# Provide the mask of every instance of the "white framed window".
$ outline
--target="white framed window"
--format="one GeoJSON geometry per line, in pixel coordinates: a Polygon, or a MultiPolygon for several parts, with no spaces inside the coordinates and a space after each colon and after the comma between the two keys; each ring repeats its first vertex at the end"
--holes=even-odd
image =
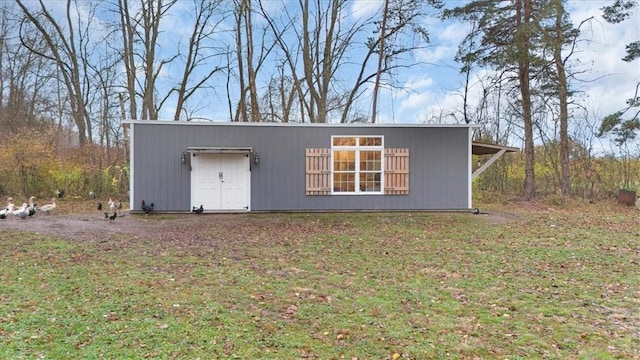
{"type": "Polygon", "coordinates": [[[384,194],[384,149],[383,136],[344,136],[336,135],[331,137],[331,194],[384,194]]]}

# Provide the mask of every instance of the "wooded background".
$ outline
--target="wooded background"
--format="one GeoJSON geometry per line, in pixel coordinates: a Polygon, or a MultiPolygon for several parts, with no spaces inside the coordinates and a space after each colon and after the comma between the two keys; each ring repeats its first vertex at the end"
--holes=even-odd
{"type": "MultiPolygon", "coordinates": [[[[590,71],[579,63],[579,50],[582,28],[596,19],[590,18],[577,24],[571,23],[565,0],[532,0],[447,2],[443,1],[380,0],[375,16],[357,21],[346,21],[352,0],[299,0],[291,2],[252,0],[195,0],[29,1],[1,2],[0,8],[0,194],[45,196],[63,188],[70,196],[83,197],[92,192],[109,196],[128,192],[127,140],[122,120],[198,121],[203,99],[216,97],[227,116],[217,120],[263,122],[379,122],[379,99],[382,92],[401,91],[397,78],[418,66],[414,53],[429,47],[429,22],[460,21],[468,31],[455,56],[466,82],[462,92],[463,104],[452,121],[480,124],[474,140],[521,147],[522,153],[506,155],[473,183],[478,196],[514,196],[532,199],[541,196],[577,196],[592,199],[614,196],[618,189],[640,189],[640,148],[636,136],[640,129],[638,83],[633,97],[620,100],[620,110],[612,114],[598,114],[572,101],[581,88],[576,76],[590,71]],[[166,36],[166,28],[178,26],[187,42],[166,36]],[[182,75],[166,80],[162,72],[170,67],[182,75]],[[482,86],[481,96],[471,96],[471,86],[482,86]],[[171,118],[159,119],[160,114],[172,114],[171,118]]],[[[601,8],[604,21],[624,24],[639,7],[636,0],[612,0],[601,8]]],[[[620,62],[639,61],[640,41],[627,43],[627,54],[620,62]]],[[[419,122],[452,122],[448,115],[430,114],[419,122]]],[[[487,159],[477,158],[477,166],[487,159]]]]}

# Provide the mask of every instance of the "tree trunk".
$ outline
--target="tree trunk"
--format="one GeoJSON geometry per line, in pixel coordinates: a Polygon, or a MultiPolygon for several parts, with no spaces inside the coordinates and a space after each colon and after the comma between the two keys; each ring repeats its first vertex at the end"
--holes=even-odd
{"type": "Polygon", "coordinates": [[[145,50],[144,65],[144,73],[145,73],[143,94],[142,111],[141,119],[145,120],[157,120],[157,115],[155,109],[154,91],[155,89],[155,78],[154,69],[156,57],[155,56],[155,50],[159,28],[160,17],[162,6],[162,0],[157,0],[155,10],[154,3],[142,1],[143,11],[144,41],[145,50]]]}
{"type": "Polygon", "coordinates": [[[560,187],[562,195],[569,195],[570,191],[570,172],[569,151],[568,128],[568,89],[566,73],[562,56],[562,47],[564,43],[564,35],[562,26],[562,22],[565,11],[561,0],[553,0],[556,12],[556,19],[555,26],[556,36],[554,46],[554,59],[558,80],[558,94],[560,105],[560,161],[561,172],[560,179],[560,187]]]}
{"type": "Polygon", "coordinates": [[[371,122],[374,123],[376,122],[377,112],[377,102],[380,83],[380,79],[382,70],[383,62],[385,55],[385,47],[384,47],[386,32],[386,26],[388,14],[389,2],[391,0],[384,0],[384,8],[382,16],[382,20],[380,32],[379,49],[376,76],[373,89],[372,100],[372,107],[371,122]]]}
{"type": "Polygon", "coordinates": [[[248,121],[247,115],[246,96],[247,88],[245,83],[244,66],[243,44],[242,37],[242,23],[243,13],[245,10],[245,6],[246,0],[241,0],[236,6],[236,47],[238,68],[239,86],[239,101],[235,116],[235,121],[241,121],[243,122],[248,121]]]}
{"type": "Polygon", "coordinates": [[[247,75],[249,90],[251,118],[252,122],[260,122],[260,113],[256,82],[257,84],[256,73],[253,63],[254,59],[254,52],[252,16],[251,1],[249,0],[245,0],[246,2],[243,15],[244,16],[246,44],[247,50],[247,75]]]}
{"type": "Polygon", "coordinates": [[[129,10],[128,0],[118,0],[118,6],[120,18],[120,30],[122,34],[123,46],[123,50],[122,57],[125,68],[126,78],[126,86],[129,103],[129,119],[137,119],[136,80],[136,70],[134,54],[134,34],[135,30],[132,25],[129,10]]]}
{"type": "Polygon", "coordinates": [[[517,0],[516,8],[517,30],[519,34],[517,35],[518,59],[518,68],[519,88],[521,93],[523,122],[525,139],[525,166],[524,195],[525,199],[530,200],[535,197],[535,154],[533,136],[533,128],[530,80],[530,55],[529,46],[530,36],[528,33],[527,26],[531,19],[532,6],[530,0],[517,0]]]}
{"type": "Polygon", "coordinates": [[[308,115],[311,123],[319,122],[316,116],[315,109],[315,105],[320,103],[319,95],[314,84],[313,75],[314,68],[313,64],[313,60],[311,52],[311,35],[309,29],[309,0],[302,0],[302,56],[303,60],[304,76],[309,92],[309,98],[308,115]]]}

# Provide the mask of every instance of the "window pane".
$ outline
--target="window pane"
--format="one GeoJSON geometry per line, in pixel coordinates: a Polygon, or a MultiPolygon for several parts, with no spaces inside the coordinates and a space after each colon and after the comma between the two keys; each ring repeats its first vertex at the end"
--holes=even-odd
{"type": "Polygon", "coordinates": [[[381,151],[360,151],[360,171],[380,171],[381,167],[381,151]]]}
{"type": "Polygon", "coordinates": [[[360,192],[377,192],[381,191],[381,182],[380,184],[381,174],[379,173],[360,173],[360,192]]]}
{"type": "Polygon", "coordinates": [[[351,173],[334,173],[333,178],[334,176],[334,192],[355,192],[355,174],[351,173]]]}
{"type": "Polygon", "coordinates": [[[355,146],[356,144],[356,138],[350,137],[334,137],[333,140],[333,146],[355,146]]]}
{"type": "Polygon", "coordinates": [[[382,138],[380,137],[367,137],[363,138],[359,138],[359,145],[362,146],[382,146],[382,138]]]}
{"type": "Polygon", "coordinates": [[[343,151],[333,151],[334,157],[334,171],[355,171],[355,151],[347,151],[341,150],[343,151]]]}

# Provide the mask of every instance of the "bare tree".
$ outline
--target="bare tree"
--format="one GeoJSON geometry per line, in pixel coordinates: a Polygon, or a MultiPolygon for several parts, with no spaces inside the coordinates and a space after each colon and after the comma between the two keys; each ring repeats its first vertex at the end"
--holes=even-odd
{"type": "Polygon", "coordinates": [[[115,165],[122,158],[119,158],[120,152],[115,152],[116,157],[112,157],[112,153],[108,150],[114,147],[124,147],[124,136],[122,127],[120,122],[122,115],[120,112],[120,93],[118,92],[119,84],[119,72],[120,58],[115,53],[108,51],[111,49],[106,49],[99,64],[89,66],[95,75],[93,81],[93,85],[96,90],[91,101],[96,109],[94,117],[98,122],[94,125],[97,129],[97,140],[100,147],[106,151],[101,152],[97,160],[98,167],[103,168],[105,162],[109,165],[115,165]]]}
{"type": "Polygon", "coordinates": [[[596,200],[600,195],[600,188],[601,184],[599,172],[595,162],[597,155],[595,148],[600,117],[585,110],[582,119],[581,126],[574,127],[570,137],[573,143],[571,147],[571,156],[573,160],[574,180],[577,184],[575,191],[583,197],[592,200],[596,200]]]}
{"type": "Polygon", "coordinates": [[[306,97],[306,93],[302,86],[303,81],[298,75],[297,71],[299,52],[297,47],[284,40],[286,34],[294,28],[296,21],[295,15],[291,15],[287,8],[283,9],[283,16],[286,20],[282,26],[278,26],[274,17],[267,12],[262,1],[258,1],[260,14],[267,23],[267,28],[271,31],[273,39],[273,44],[279,48],[283,58],[276,60],[276,68],[278,72],[276,76],[279,80],[279,85],[275,87],[271,86],[269,89],[277,88],[281,98],[280,102],[282,114],[280,116],[282,122],[294,121],[293,109],[297,101],[299,110],[300,111],[299,122],[305,122],[307,111],[309,104],[305,101],[306,97]]]}
{"type": "MultiPolygon", "coordinates": [[[[427,15],[430,8],[439,9],[442,4],[440,0],[430,0],[421,2],[405,0],[385,0],[380,21],[373,21],[375,36],[369,36],[365,44],[366,48],[365,55],[357,64],[359,68],[358,75],[352,85],[344,101],[341,122],[347,122],[355,102],[363,93],[364,88],[373,81],[373,92],[371,102],[371,122],[376,122],[377,117],[379,92],[384,86],[393,90],[395,86],[392,81],[383,81],[383,76],[392,74],[418,65],[414,60],[402,62],[403,57],[427,46],[430,40],[428,31],[422,24],[427,15]],[[369,70],[372,59],[376,59],[376,65],[373,71],[369,70]]],[[[366,28],[369,24],[364,22],[362,29],[366,28]]]]}
{"type": "Polygon", "coordinates": [[[177,93],[177,97],[174,116],[175,121],[180,120],[180,115],[185,109],[185,103],[198,91],[203,89],[208,81],[218,72],[224,69],[222,66],[217,66],[210,63],[210,62],[224,53],[212,44],[214,35],[218,29],[218,25],[224,20],[224,16],[218,18],[214,17],[224,12],[221,8],[222,0],[210,1],[212,0],[194,0],[193,9],[195,16],[192,31],[188,41],[188,48],[182,75],[181,80],[177,86],[171,89],[167,94],[160,102],[160,108],[173,92],[177,93]],[[207,69],[200,75],[195,75],[203,69],[207,69]]]}
{"type": "Polygon", "coordinates": [[[58,22],[51,14],[42,0],[38,2],[39,8],[37,12],[32,11],[29,7],[25,6],[22,0],[16,0],[26,18],[20,34],[23,45],[33,52],[52,61],[59,70],[69,98],[71,115],[77,128],[79,140],[81,146],[92,142],[91,133],[91,122],[85,101],[86,91],[86,75],[83,60],[77,47],[83,47],[86,38],[81,36],[76,40],[78,30],[74,26],[71,0],[66,1],[65,26],[58,22]],[[31,41],[28,40],[29,32],[27,25],[33,26],[38,35],[43,38],[47,45],[47,53],[30,46],[31,41]]]}
{"type": "Polygon", "coordinates": [[[299,0],[296,8],[292,2],[276,11],[268,10],[262,1],[258,1],[260,14],[267,24],[271,36],[279,51],[275,63],[285,65],[277,70],[283,74],[277,77],[287,82],[286,101],[281,101],[287,108],[286,122],[294,112],[290,111],[293,106],[300,112],[296,121],[306,121],[317,123],[332,121],[348,122],[358,119],[367,118],[367,113],[371,113],[372,103],[363,104],[358,102],[367,92],[368,85],[373,84],[378,89],[391,85],[384,77],[394,71],[415,65],[415,60],[403,62],[402,57],[424,46],[428,41],[427,31],[420,25],[426,16],[426,9],[439,5],[439,1],[418,2],[403,0],[388,0],[386,13],[385,30],[381,31],[381,24],[375,17],[347,18],[351,2],[344,0],[299,0]],[[291,89],[295,91],[296,96],[292,97],[291,89]]]}
{"type": "Polygon", "coordinates": [[[309,115],[311,122],[322,123],[327,122],[329,86],[334,69],[334,59],[342,55],[335,46],[334,40],[338,26],[338,17],[341,7],[344,6],[344,1],[338,0],[327,1],[328,7],[324,10],[320,10],[321,4],[318,0],[318,11],[315,17],[309,17],[314,12],[308,0],[300,0],[302,15],[302,55],[304,79],[308,89],[311,103],[309,115]]]}
{"type": "Polygon", "coordinates": [[[255,122],[262,121],[263,116],[260,109],[260,94],[258,90],[258,75],[276,46],[276,42],[266,36],[266,28],[270,26],[258,27],[254,25],[254,15],[261,14],[264,9],[261,1],[257,1],[258,9],[254,9],[252,0],[234,0],[235,27],[234,32],[235,38],[237,73],[239,84],[239,99],[236,113],[233,119],[237,121],[250,121],[255,122]]]}
{"type": "Polygon", "coordinates": [[[415,35],[424,43],[429,43],[428,31],[422,26],[422,22],[426,17],[426,5],[439,9],[442,5],[440,0],[417,1],[397,0],[384,0],[379,26],[376,31],[380,36],[368,40],[369,50],[377,53],[377,62],[373,87],[372,101],[371,122],[376,123],[378,94],[381,86],[381,76],[397,67],[389,64],[405,53],[409,53],[417,49],[421,45],[413,44],[407,39],[399,40],[400,36],[404,34],[411,38],[415,35]]]}
{"type": "MultiPolygon", "coordinates": [[[[3,3],[0,7],[0,132],[14,132],[23,127],[38,128],[46,117],[45,115],[53,106],[54,101],[50,96],[50,92],[45,90],[53,83],[51,74],[54,67],[45,59],[21,45],[18,31],[22,16],[14,16],[10,3],[3,3]]],[[[30,46],[41,51],[46,51],[46,45],[41,37],[32,37],[30,46]]]]}
{"type": "Polygon", "coordinates": [[[553,111],[558,124],[557,138],[559,138],[557,155],[559,159],[560,170],[558,174],[558,181],[560,185],[560,194],[569,195],[571,188],[570,140],[568,132],[570,116],[571,99],[573,92],[570,86],[570,80],[575,77],[576,72],[571,70],[572,58],[575,54],[577,39],[580,33],[581,26],[591,20],[591,18],[582,21],[578,27],[574,27],[565,8],[565,0],[550,0],[542,10],[543,15],[539,24],[544,46],[543,57],[548,64],[542,67],[540,74],[535,77],[539,79],[539,96],[543,98],[539,101],[558,109],[553,111]]]}
{"type": "Polygon", "coordinates": [[[125,68],[126,82],[126,87],[129,103],[129,119],[137,119],[137,99],[136,84],[137,74],[136,76],[137,67],[135,61],[135,36],[136,32],[135,25],[135,21],[130,14],[128,0],[118,0],[119,29],[122,35],[122,47],[120,55],[125,68]]]}
{"type": "Polygon", "coordinates": [[[161,21],[178,0],[155,0],[151,1],[139,0],[137,12],[132,14],[129,0],[118,0],[118,7],[120,22],[120,29],[123,39],[122,58],[125,65],[127,81],[127,91],[129,96],[130,116],[142,120],[157,120],[159,108],[156,98],[157,87],[156,83],[162,68],[176,59],[179,55],[175,54],[160,59],[156,52],[159,45],[160,27],[161,21]],[[141,101],[140,116],[136,114],[138,96],[141,101]],[[137,66],[136,59],[141,59],[141,64],[137,66]]]}
{"type": "Polygon", "coordinates": [[[380,84],[380,80],[382,73],[383,62],[385,55],[385,43],[387,27],[387,21],[389,14],[389,4],[390,0],[384,0],[384,4],[382,13],[382,17],[380,29],[379,43],[378,58],[376,73],[373,90],[372,101],[372,105],[371,122],[374,123],[376,122],[377,110],[377,105],[378,95],[380,84]]]}
{"type": "Polygon", "coordinates": [[[256,83],[257,83],[256,74],[256,70],[254,67],[254,41],[252,15],[252,10],[249,0],[243,0],[243,5],[244,11],[242,11],[241,16],[244,22],[245,37],[247,46],[246,60],[247,68],[247,74],[250,102],[251,119],[254,123],[260,121],[260,111],[256,83]]]}
{"type": "Polygon", "coordinates": [[[268,84],[266,93],[263,95],[262,102],[263,106],[269,110],[264,121],[275,122],[289,122],[291,114],[295,110],[297,95],[297,91],[293,80],[290,76],[286,75],[284,69],[286,64],[280,64],[275,67],[276,73],[271,78],[268,84]]]}
{"type": "Polygon", "coordinates": [[[236,28],[235,37],[236,55],[238,74],[238,78],[240,91],[239,96],[239,100],[235,117],[235,121],[248,121],[248,111],[246,103],[247,81],[244,66],[245,68],[245,62],[243,36],[243,32],[242,30],[245,25],[246,19],[249,15],[245,15],[245,13],[250,12],[250,2],[246,0],[241,0],[235,3],[235,24],[236,28]]]}

